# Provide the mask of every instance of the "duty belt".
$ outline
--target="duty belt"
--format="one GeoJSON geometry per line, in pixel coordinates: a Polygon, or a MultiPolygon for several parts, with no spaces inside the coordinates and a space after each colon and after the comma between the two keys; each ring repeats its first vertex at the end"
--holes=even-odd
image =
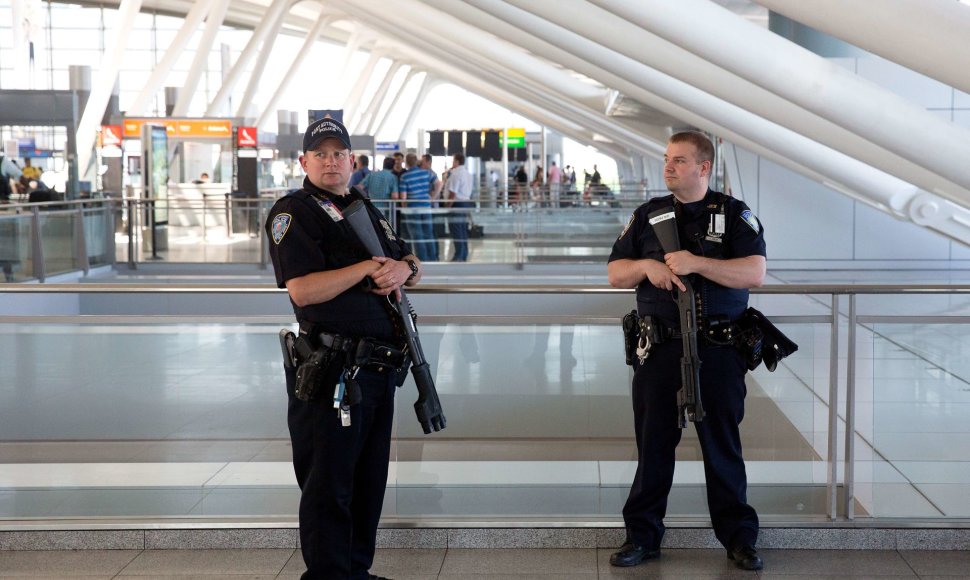
{"type": "MultiPolygon", "coordinates": [[[[733,322],[716,322],[705,318],[698,320],[698,325],[701,330],[698,334],[699,338],[712,345],[732,345],[737,341],[740,330],[738,325],[733,322]]],[[[643,317],[647,325],[652,326],[651,341],[656,344],[660,344],[670,340],[680,339],[682,335],[680,329],[666,324],[657,317],[648,315],[643,317]]]]}
{"type": "Polygon", "coordinates": [[[321,346],[329,350],[345,353],[348,365],[383,372],[387,370],[396,370],[404,366],[407,359],[406,347],[400,347],[374,339],[343,336],[324,332],[319,332],[316,336],[321,346]]]}

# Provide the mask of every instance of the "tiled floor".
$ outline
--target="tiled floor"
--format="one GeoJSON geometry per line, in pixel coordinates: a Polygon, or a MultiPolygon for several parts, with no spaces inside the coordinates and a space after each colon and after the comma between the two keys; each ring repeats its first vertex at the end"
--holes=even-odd
{"type": "MultiPolygon", "coordinates": [[[[764,550],[765,570],[756,573],[737,570],[720,550],[665,549],[661,558],[633,568],[621,569],[611,567],[608,562],[611,549],[379,549],[372,572],[400,580],[495,580],[536,578],[570,580],[590,580],[606,578],[680,579],[749,578],[781,579],[904,578],[934,580],[970,578],[970,551],[886,551],[764,550]]],[[[299,552],[288,549],[261,550],[49,551],[20,551],[0,552],[0,578],[56,578],[119,579],[123,578],[184,579],[278,579],[297,580],[305,569],[299,552]]]]}

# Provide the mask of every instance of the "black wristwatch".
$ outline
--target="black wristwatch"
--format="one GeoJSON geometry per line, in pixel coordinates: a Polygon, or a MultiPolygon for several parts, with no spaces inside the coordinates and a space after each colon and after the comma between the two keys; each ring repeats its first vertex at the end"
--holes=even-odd
{"type": "Polygon", "coordinates": [[[418,265],[413,260],[409,259],[403,260],[407,263],[411,270],[411,274],[406,280],[405,282],[409,282],[418,274],[419,270],[418,265]]]}

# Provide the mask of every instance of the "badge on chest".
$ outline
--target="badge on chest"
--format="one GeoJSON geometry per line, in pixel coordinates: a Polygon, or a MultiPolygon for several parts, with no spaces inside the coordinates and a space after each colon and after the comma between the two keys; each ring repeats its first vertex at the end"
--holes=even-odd
{"type": "Polygon", "coordinates": [[[717,243],[721,243],[725,230],[725,215],[722,213],[715,213],[710,216],[707,233],[704,240],[717,243]]]}

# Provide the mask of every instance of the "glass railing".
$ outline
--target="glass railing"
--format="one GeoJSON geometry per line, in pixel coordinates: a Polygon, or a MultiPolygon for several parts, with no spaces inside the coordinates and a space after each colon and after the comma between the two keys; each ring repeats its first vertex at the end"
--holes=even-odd
{"type": "MultiPolygon", "coordinates": [[[[277,191],[260,198],[241,198],[220,192],[194,199],[157,201],[134,198],[0,205],[0,263],[8,281],[39,280],[67,272],[87,272],[90,268],[113,263],[127,264],[132,269],[143,263],[223,263],[270,265],[263,224],[276,196],[284,192],[277,191]]],[[[544,192],[518,203],[503,196],[479,198],[474,207],[460,210],[438,207],[426,209],[410,208],[403,201],[376,202],[405,239],[415,248],[415,244],[433,245],[440,262],[454,259],[454,224],[459,221],[468,224],[468,262],[504,264],[604,262],[617,235],[645,194],[616,192],[610,203],[600,203],[596,200],[568,202],[544,192]],[[425,214],[432,224],[432,240],[419,240],[410,224],[425,214]]]]}
{"type": "MultiPolygon", "coordinates": [[[[297,503],[286,428],[286,406],[277,332],[293,325],[285,293],[263,287],[5,285],[0,291],[0,518],[141,517],[294,517],[297,503]]],[[[423,436],[412,411],[415,390],[410,378],[399,393],[385,522],[484,521],[617,522],[635,469],[629,368],[624,365],[618,316],[632,307],[633,294],[597,286],[550,287],[434,286],[412,291],[425,351],[434,373],[449,425],[443,432],[423,436]]],[[[749,499],[765,520],[819,522],[866,518],[907,518],[914,523],[967,517],[966,485],[970,484],[970,402],[965,361],[970,335],[964,329],[969,288],[781,286],[758,289],[753,302],[801,347],[772,373],[762,367],[750,374],[742,437],[750,482],[749,499]]],[[[672,518],[706,518],[702,465],[694,431],[688,427],[678,451],[678,464],[668,514],[672,518]]]]}
{"type": "Polygon", "coordinates": [[[108,200],[0,205],[0,259],[5,281],[44,280],[50,276],[71,272],[88,272],[91,268],[115,263],[115,227],[116,217],[115,204],[108,200]]]}

